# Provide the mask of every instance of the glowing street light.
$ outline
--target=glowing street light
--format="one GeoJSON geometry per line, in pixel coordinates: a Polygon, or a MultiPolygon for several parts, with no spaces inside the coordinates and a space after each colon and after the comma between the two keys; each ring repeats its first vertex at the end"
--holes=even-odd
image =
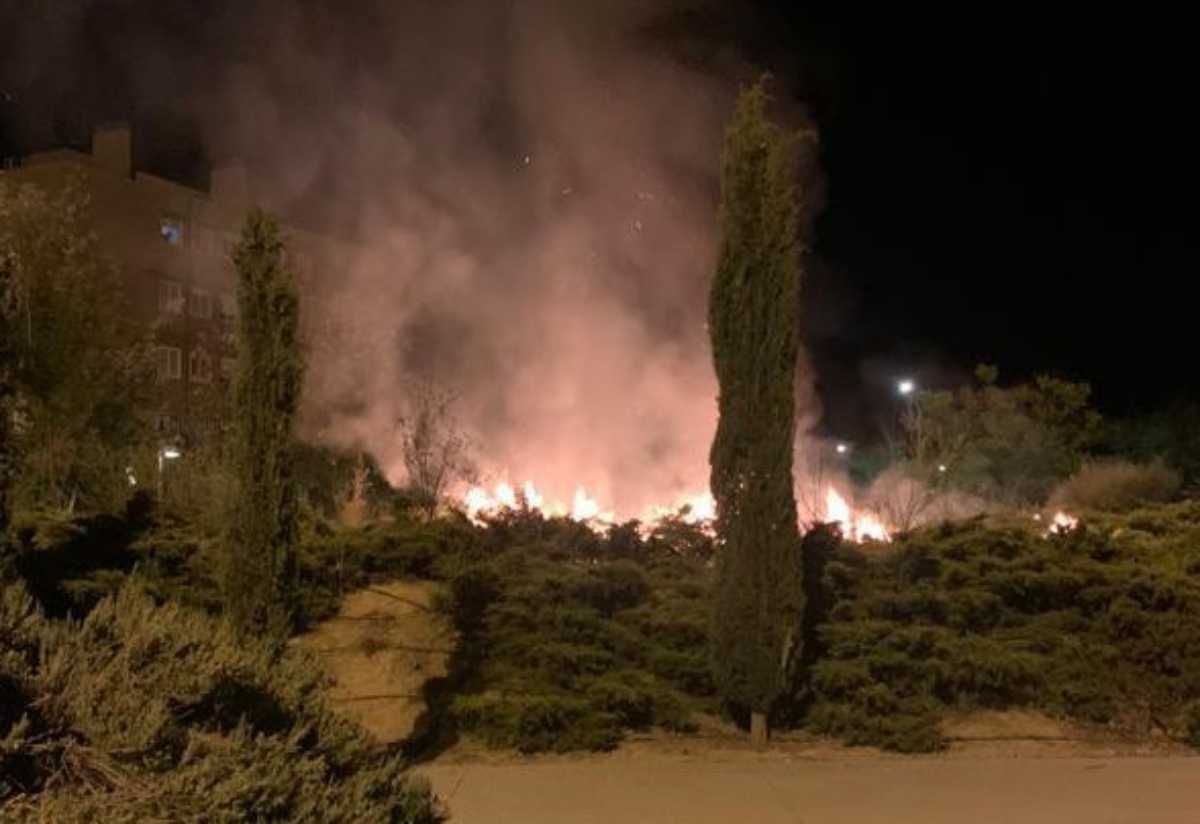
{"type": "Polygon", "coordinates": [[[836,453],[845,455],[849,450],[848,444],[842,443],[838,443],[836,446],[836,453]]]}
{"type": "Polygon", "coordinates": [[[947,470],[947,466],[944,464],[939,464],[938,469],[939,473],[945,473],[947,470]]]}
{"type": "Polygon", "coordinates": [[[163,476],[164,460],[168,461],[172,461],[181,457],[182,453],[178,447],[174,446],[167,446],[159,449],[157,465],[158,469],[157,484],[157,493],[160,501],[163,495],[163,476]]]}
{"type": "Polygon", "coordinates": [[[916,385],[914,381],[910,379],[902,379],[897,382],[897,390],[900,395],[905,396],[911,395],[916,390],[916,385]]]}

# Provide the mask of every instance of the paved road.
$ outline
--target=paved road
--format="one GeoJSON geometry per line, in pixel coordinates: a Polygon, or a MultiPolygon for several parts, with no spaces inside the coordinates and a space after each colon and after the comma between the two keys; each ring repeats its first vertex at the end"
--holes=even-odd
{"type": "Polygon", "coordinates": [[[599,757],[574,761],[537,761],[497,764],[434,764],[423,768],[441,797],[449,799],[453,822],[464,824],[848,824],[1143,824],[1200,824],[1200,758],[1164,757],[941,758],[816,760],[784,759],[699,760],[659,757],[639,759],[599,757]]]}

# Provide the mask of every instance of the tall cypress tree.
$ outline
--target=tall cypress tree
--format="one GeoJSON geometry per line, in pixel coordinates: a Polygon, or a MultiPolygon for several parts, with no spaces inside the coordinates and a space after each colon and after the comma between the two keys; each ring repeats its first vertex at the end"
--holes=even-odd
{"type": "Polygon", "coordinates": [[[762,82],[742,92],[727,130],[722,160],[721,247],[709,302],[709,327],[719,390],[719,423],[710,454],[711,489],[717,503],[718,573],[711,652],[714,675],[722,695],[729,704],[751,712],[751,736],[759,745],[766,742],[768,712],[787,686],[798,653],[803,600],[792,470],[795,427],[795,373],[799,348],[797,318],[801,244],[797,138],[771,123],[766,113],[768,97],[762,82]]]}
{"type": "Polygon", "coordinates": [[[13,366],[13,353],[10,345],[16,302],[15,264],[4,249],[0,248],[0,583],[6,578],[11,560],[9,556],[9,531],[11,510],[10,491],[16,463],[15,444],[12,429],[12,403],[15,396],[15,378],[13,366]]]}
{"type": "Polygon", "coordinates": [[[290,628],[295,584],[295,546],[297,538],[298,492],[292,461],[292,431],[303,380],[303,364],[298,342],[299,306],[293,276],[284,263],[284,246],[276,220],[256,208],[248,217],[233,256],[238,276],[238,367],[234,389],[234,430],[232,460],[238,489],[230,524],[224,578],[227,615],[242,630],[282,635],[290,628]]]}

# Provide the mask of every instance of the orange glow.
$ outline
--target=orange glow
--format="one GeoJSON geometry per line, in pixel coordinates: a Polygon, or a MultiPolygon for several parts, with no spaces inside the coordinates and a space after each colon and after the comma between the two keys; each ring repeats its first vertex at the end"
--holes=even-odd
{"type": "Polygon", "coordinates": [[[1065,512],[1060,510],[1055,513],[1047,530],[1046,535],[1055,534],[1061,534],[1075,529],[1078,525],[1079,521],[1077,517],[1072,516],[1065,512]]]}
{"type": "Polygon", "coordinates": [[[855,542],[870,540],[886,542],[890,540],[889,530],[878,517],[867,511],[856,511],[849,503],[831,484],[827,489],[825,499],[826,506],[824,516],[825,523],[838,523],[844,537],[848,540],[855,542]]]}
{"type": "MultiPolygon", "coordinates": [[[[530,481],[524,481],[519,496],[509,482],[499,482],[490,490],[482,486],[470,487],[462,496],[462,505],[468,517],[477,524],[484,524],[489,516],[524,508],[541,513],[545,517],[566,517],[599,530],[620,522],[615,513],[606,509],[581,485],[577,487],[569,506],[561,501],[549,499],[530,481]]],[[[853,542],[890,540],[890,530],[878,516],[865,510],[857,510],[830,484],[825,493],[825,509],[821,521],[838,524],[845,538],[853,542]]],[[[710,531],[716,516],[716,503],[709,492],[680,495],[671,505],[647,507],[640,520],[651,527],[671,518],[677,518],[685,523],[710,531]]],[[[800,524],[805,528],[812,524],[800,524]]]]}

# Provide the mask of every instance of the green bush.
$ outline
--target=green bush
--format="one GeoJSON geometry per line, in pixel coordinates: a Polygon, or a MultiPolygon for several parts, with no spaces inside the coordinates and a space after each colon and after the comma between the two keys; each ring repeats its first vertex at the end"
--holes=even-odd
{"type": "Polygon", "coordinates": [[[710,573],[698,558],[680,555],[659,541],[642,542],[635,530],[612,529],[607,537],[582,536],[575,525],[519,513],[499,519],[480,537],[487,555],[461,565],[449,581],[450,596],[442,603],[460,632],[471,670],[460,678],[463,688],[453,701],[450,714],[461,730],[477,736],[488,745],[533,752],[538,750],[605,749],[616,745],[626,730],[656,726],[677,731],[694,728],[689,717],[696,708],[713,708],[712,685],[707,666],[707,620],[710,573]]]}
{"type": "Polygon", "coordinates": [[[610,616],[621,610],[635,607],[645,599],[649,591],[645,575],[638,565],[630,561],[617,561],[592,570],[573,586],[571,593],[573,599],[589,606],[606,616],[610,616]]]}
{"type": "Polygon", "coordinates": [[[1192,702],[1188,707],[1185,714],[1185,730],[1187,743],[1194,748],[1200,751],[1200,702],[1192,702]]]}
{"type": "Polygon", "coordinates": [[[854,742],[908,751],[939,747],[938,722],[951,709],[1026,707],[1086,723],[1116,723],[1129,734],[1143,734],[1162,723],[1186,739],[1200,694],[1200,504],[1185,503],[1094,517],[1089,526],[1060,536],[1045,536],[1032,524],[1016,526],[978,521],[942,525],[900,536],[889,553],[868,557],[840,551],[825,567],[825,588],[834,602],[818,633],[825,654],[811,666],[804,721],[810,728],[854,742]]]}
{"type": "Polygon", "coordinates": [[[325,701],[326,679],[317,665],[296,651],[236,637],[223,623],[178,605],[158,606],[132,584],[99,603],[82,623],[57,623],[44,618],[22,587],[13,585],[0,592],[0,691],[5,698],[0,716],[0,817],[7,821],[136,822],[149,820],[363,822],[430,822],[438,819],[427,787],[407,776],[402,760],[373,746],[356,726],[331,713],[325,701]]]}
{"type": "Polygon", "coordinates": [[[514,749],[528,753],[546,751],[605,750],[614,748],[621,738],[619,720],[615,715],[594,712],[585,699],[550,694],[524,695],[506,695],[493,692],[459,696],[454,702],[455,715],[462,729],[479,735],[489,746],[514,749]]]}

